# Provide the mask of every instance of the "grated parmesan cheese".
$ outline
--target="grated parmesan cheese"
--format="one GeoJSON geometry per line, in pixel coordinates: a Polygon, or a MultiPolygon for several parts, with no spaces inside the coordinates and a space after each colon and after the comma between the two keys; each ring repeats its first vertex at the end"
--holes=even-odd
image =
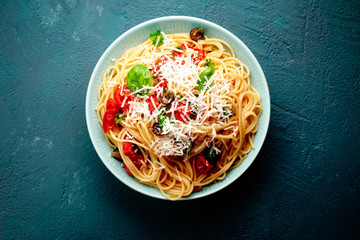
{"type": "MultiPolygon", "coordinates": [[[[202,144],[199,149],[205,145],[207,146],[215,141],[217,134],[215,127],[217,123],[223,125],[229,122],[229,114],[232,109],[232,105],[227,100],[225,96],[230,93],[234,79],[229,79],[220,74],[218,70],[208,79],[202,91],[196,91],[196,88],[200,73],[206,68],[195,64],[194,65],[191,54],[195,52],[185,44],[184,51],[176,48],[178,45],[171,37],[162,32],[160,33],[165,37],[162,46],[155,47],[146,55],[141,58],[141,61],[151,69],[154,76],[161,80],[154,86],[147,86],[132,93],[132,95],[145,90],[150,90],[150,94],[154,94],[157,98],[161,98],[164,90],[160,87],[162,80],[166,79],[167,83],[167,89],[176,93],[180,92],[183,97],[180,99],[176,98],[166,110],[161,102],[157,108],[153,99],[151,97],[151,103],[155,109],[151,115],[148,104],[144,101],[148,96],[141,97],[144,99],[135,98],[131,103],[126,117],[133,126],[139,120],[143,120],[148,123],[156,120],[158,115],[163,114],[169,115],[170,119],[166,118],[163,123],[163,136],[154,136],[155,140],[151,142],[150,147],[158,156],[177,156],[185,154],[192,142],[202,135],[202,144]],[[175,111],[180,109],[179,102],[185,105],[181,108],[188,109],[196,115],[193,119],[180,115],[184,122],[175,119],[175,111]],[[155,68],[155,61],[163,55],[163,52],[169,52],[163,56],[168,60],[155,68]],[[170,55],[172,51],[183,52],[188,53],[173,59],[170,55]],[[211,132],[207,132],[200,128],[204,126],[211,127],[211,132]],[[215,119],[216,123],[210,125],[209,121],[215,119]]],[[[232,129],[235,137],[238,131],[238,127],[230,126],[225,129],[232,129]]],[[[216,152],[220,151],[213,143],[212,147],[216,152]]],[[[160,166],[156,168],[161,168],[166,166],[160,166]]],[[[220,140],[224,143],[224,139],[220,140]]],[[[227,148],[226,144],[223,145],[227,148]]]]}

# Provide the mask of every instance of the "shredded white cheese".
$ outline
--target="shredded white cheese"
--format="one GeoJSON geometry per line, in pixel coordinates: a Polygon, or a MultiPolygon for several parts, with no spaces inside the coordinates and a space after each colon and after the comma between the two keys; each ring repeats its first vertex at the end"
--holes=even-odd
{"type": "MultiPolygon", "coordinates": [[[[217,134],[214,124],[210,125],[209,121],[215,119],[217,124],[226,124],[232,114],[232,106],[224,96],[230,93],[232,85],[233,79],[228,79],[221,74],[220,75],[217,69],[210,79],[206,79],[206,84],[200,93],[196,88],[200,73],[206,68],[193,63],[192,54],[194,51],[186,45],[184,50],[176,49],[177,45],[172,38],[167,36],[162,32],[164,39],[162,46],[154,47],[149,55],[141,57],[141,61],[152,70],[154,77],[158,78],[159,83],[154,86],[147,86],[132,93],[132,95],[142,91],[150,90],[150,94],[154,94],[160,100],[164,90],[160,87],[164,78],[167,82],[167,89],[175,94],[181,93],[182,97],[181,99],[177,96],[175,100],[165,109],[162,103],[157,108],[154,101],[151,97],[151,103],[155,109],[151,115],[148,104],[145,100],[149,97],[143,97],[144,99],[135,98],[130,104],[127,114],[127,119],[133,124],[142,119],[148,123],[155,122],[158,116],[162,114],[167,114],[170,118],[166,118],[163,122],[163,136],[156,136],[150,147],[160,156],[171,156],[184,155],[189,149],[193,141],[195,141],[199,135],[207,135],[202,140],[200,148],[205,145],[208,146],[215,141],[217,134]],[[190,111],[194,116],[189,118],[187,115],[180,114],[180,120],[175,118],[175,113],[181,111],[190,111]],[[161,57],[163,51],[168,52],[168,55],[163,55],[167,60],[155,67],[155,61],[161,57]],[[178,56],[173,59],[171,56],[171,51],[182,52],[186,52],[182,56],[178,56]],[[212,127],[212,131],[208,132],[201,130],[202,125],[212,127]]],[[[230,125],[227,129],[232,129],[235,137],[239,128],[230,125]]],[[[213,144],[212,149],[218,153],[220,150],[213,144]]],[[[227,148],[226,144],[223,145],[227,148]]]]}

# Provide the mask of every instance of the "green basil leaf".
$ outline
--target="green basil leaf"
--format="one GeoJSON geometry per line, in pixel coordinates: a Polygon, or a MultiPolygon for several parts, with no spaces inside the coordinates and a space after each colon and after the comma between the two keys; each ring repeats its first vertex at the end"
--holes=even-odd
{"type": "Polygon", "coordinates": [[[210,148],[208,155],[209,160],[212,161],[215,159],[216,159],[216,157],[217,155],[215,150],[212,149],[214,148],[210,148]]]}
{"type": "MultiPolygon", "coordinates": [[[[197,81],[197,90],[202,91],[207,84],[207,80],[208,82],[213,74],[214,74],[215,70],[215,65],[212,63],[204,70],[200,73],[199,78],[197,81]]],[[[212,83],[204,90],[206,91],[210,88],[213,83],[212,83]]]]}
{"type": "MultiPolygon", "coordinates": [[[[126,83],[130,91],[133,92],[143,88],[145,86],[150,86],[152,85],[151,74],[148,68],[144,65],[139,64],[134,66],[133,66],[127,75],[127,78],[126,83]]],[[[143,90],[136,93],[138,95],[145,96],[143,95],[148,95],[150,91],[148,90],[143,90]]]]}
{"type": "Polygon", "coordinates": [[[214,166],[219,159],[219,154],[221,153],[217,153],[212,147],[213,146],[210,146],[204,149],[203,154],[206,159],[210,164],[214,166]]]}
{"type": "Polygon", "coordinates": [[[209,67],[212,63],[212,61],[210,58],[205,60],[206,61],[204,65],[205,67],[209,67]]]}

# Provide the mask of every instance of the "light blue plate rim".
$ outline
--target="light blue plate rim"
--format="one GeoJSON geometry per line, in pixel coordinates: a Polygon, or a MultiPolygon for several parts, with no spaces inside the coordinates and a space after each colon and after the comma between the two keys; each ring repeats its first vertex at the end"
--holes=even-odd
{"type": "MultiPolygon", "coordinates": [[[[266,138],[270,120],[270,96],[268,87],[265,76],[261,67],[254,55],[244,43],[232,33],[220,26],[207,20],[186,16],[168,16],[154,19],[144,22],[128,30],[115,40],[105,51],[97,63],[91,76],[87,90],[85,108],[87,126],[91,140],[97,153],[102,161],[112,174],[129,187],[145,195],[160,199],[166,199],[159,190],[141,183],[134,178],[129,176],[119,162],[108,155],[111,149],[107,144],[101,126],[97,120],[95,109],[97,101],[97,91],[103,75],[103,71],[111,65],[111,56],[114,56],[114,50],[122,44],[128,36],[133,35],[146,30],[148,35],[150,29],[155,30],[162,24],[189,24],[195,27],[203,26],[206,31],[206,29],[218,35],[209,37],[217,37],[219,35],[234,48],[237,57],[241,59],[250,69],[251,74],[250,79],[255,88],[260,94],[263,111],[259,121],[258,131],[255,135],[254,143],[255,147],[238,167],[229,171],[225,179],[204,187],[198,192],[193,193],[187,197],[181,198],[181,200],[195,199],[210,195],[224,188],[233,182],[244,173],[255,159],[261,148],[266,138]]],[[[115,56],[121,57],[121,53],[115,53],[115,56]]],[[[134,45],[134,46],[146,40],[146,38],[134,45]]],[[[185,30],[181,32],[188,32],[190,29],[185,30]]]]}

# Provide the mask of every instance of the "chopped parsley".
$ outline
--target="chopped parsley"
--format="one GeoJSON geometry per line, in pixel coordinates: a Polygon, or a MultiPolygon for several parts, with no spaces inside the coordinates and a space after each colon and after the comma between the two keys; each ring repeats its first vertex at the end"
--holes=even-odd
{"type": "Polygon", "coordinates": [[[168,116],[164,114],[161,114],[157,116],[157,119],[160,127],[163,128],[164,126],[164,122],[166,119],[167,117],[170,121],[170,117],[168,117],[168,116]]]}
{"type": "Polygon", "coordinates": [[[156,47],[161,45],[163,43],[164,37],[163,35],[162,35],[160,30],[158,30],[154,32],[149,34],[149,38],[152,40],[152,44],[156,47]]]}
{"type": "Polygon", "coordinates": [[[179,99],[182,99],[183,98],[183,94],[182,96],[181,92],[177,92],[177,94],[175,95],[179,96],[179,99]]]}
{"type": "Polygon", "coordinates": [[[118,125],[120,122],[121,121],[125,119],[125,117],[120,114],[122,113],[117,113],[115,119],[114,119],[116,124],[118,125]]]}
{"type": "Polygon", "coordinates": [[[223,110],[222,114],[224,118],[230,118],[232,117],[234,112],[233,111],[233,110],[226,107],[224,107],[223,110]]]}

